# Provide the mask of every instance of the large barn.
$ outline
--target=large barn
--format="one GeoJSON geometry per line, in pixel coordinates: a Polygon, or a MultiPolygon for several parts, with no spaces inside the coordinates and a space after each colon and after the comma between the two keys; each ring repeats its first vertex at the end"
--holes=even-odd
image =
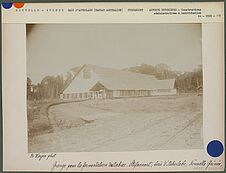
{"type": "Polygon", "coordinates": [[[142,96],[165,95],[172,95],[176,94],[175,83],[175,79],[159,80],[154,77],[155,76],[131,72],[124,71],[108,68],[106,68],[94,65],[84,64],[73,77],[72,79],[64,89],[61,95],[60,94],[61,99],[81,99],[88,98],[92,99],[103,98],[116,98],[125,97],[142,96]]]}

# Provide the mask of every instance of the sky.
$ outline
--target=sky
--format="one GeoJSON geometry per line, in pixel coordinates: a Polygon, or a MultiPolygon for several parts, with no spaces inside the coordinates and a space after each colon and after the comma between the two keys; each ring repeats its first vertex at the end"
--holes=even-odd
{"type": "Polygon", "coordinates": [[[166,64],[174,70],[181,71],[191,71],[198,66],[197,65],[202,64],[201,41],[201,24],[148,24],[142,23],[144,24],[40,24],[34,25],[27,35],[27,76],[30,77],[33,83],[41,82],[42,78],[48,75],[53,75],[64,74],[72,68],[78,66],[85,64],[91,64],[118,69],[121,69],[138,65],[144,64],[156,65],[162,63],[166,64]]]}

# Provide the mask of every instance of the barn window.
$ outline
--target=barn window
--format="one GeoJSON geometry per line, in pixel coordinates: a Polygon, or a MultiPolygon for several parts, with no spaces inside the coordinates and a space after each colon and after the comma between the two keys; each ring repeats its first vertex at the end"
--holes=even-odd
{"type": "Polygon", "coordinates": [[[86,79],[90,79],[91,77],[91,73],[90,69],[86,68],[83,70],[83,78],[86,79]]]}

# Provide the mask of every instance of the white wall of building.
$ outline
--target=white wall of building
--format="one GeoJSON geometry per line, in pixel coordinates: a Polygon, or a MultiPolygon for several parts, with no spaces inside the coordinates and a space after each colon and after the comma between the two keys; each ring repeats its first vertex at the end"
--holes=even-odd
{"type": "Polygon", "coordinates": [[[88,92],[90,88],[94,86],[100,79],[98,75],[91,70],[93,69],[90,69],[90,71],[91,75],[89,79],[84,79],[84,78],[83,74],[85,69],[86,68],[82,69],[79,73],[74,79],[70,85],[64,90],[63,94],[72,93],[88,92]]]}
{"type": "Polygon", "coordinates": [[[171,89],[168,91],[157,91],[159,90],[152,91],[152,94],[150,94],[154,96],[155,94],[156,96],[159,95],[157,96],[162,95],[175,95],[177,93],[176,89],[171,89]]]}

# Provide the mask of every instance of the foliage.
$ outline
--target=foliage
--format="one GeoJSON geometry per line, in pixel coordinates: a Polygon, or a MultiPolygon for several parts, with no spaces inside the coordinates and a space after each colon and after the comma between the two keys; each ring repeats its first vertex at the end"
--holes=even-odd
{"type": "Polygon", "coordinates": [[[28,76],[27,81],[27,99],[30,100],[46,100],[59,98],[61,94],[65,87],[67,87],[73,79],[76,74],[80,68],[81,67],[74,67],[69,72],[68,71],[64,77],[61,73],[61,75],[53,76],[45,76],[40,83],[36,84],[32,84],[32,81],[28,76]]]}
{"type": "Polygon", "coordinates": [[[143,64],[142,65],[128,68],[123,70],[128,71],[139,73],[151,75],[153,75],[158,79],[169,79],[173,78],[176,79],[176,87],[179,92],[195,92],[203,86],[203,80],[202,78],[203,74],[202,67],[203,66],[199,65],[191,72],[180,72],[172,70],[170,67],[165,64],[159,64],[155,66],[151,65],[143,64]]]}
{"type": "MultiPolygon", "coordinates": [[[[202,76],[203,74],[201,65],[199,65],[191,72],[180,72],[172,70],[168,65],[164,64],[159,64],[155,66],[146,64],[141,64],[141,65],[124,69],[122,70],[124,71],[128,71],[145,74],[154,76],[158,79],[160,80],[167,79],[172,79],[172,78],[176,79],[176,86],[175,86],[179,93],[180,92],[198,92],[196,91],[203,87],[203,83],[202,76]]],[[[27,81],[27,99],[30,100],[35,100],[52,99],[59,98],[64,88],[66,88],[79,70],[79,67],[75,67],[68,72],[66,73],[65,78],[61,75],[53,76],[47,76],[43,78],[41,82],[36,85],[32,84],[32,81],[28,76],[27,81]]]]}

